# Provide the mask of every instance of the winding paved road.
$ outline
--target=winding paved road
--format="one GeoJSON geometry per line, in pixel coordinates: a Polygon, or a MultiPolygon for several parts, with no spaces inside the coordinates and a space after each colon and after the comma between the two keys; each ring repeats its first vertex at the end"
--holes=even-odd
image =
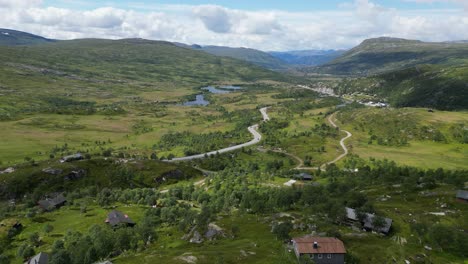
{"type": "MultiPolygon", "coordinates": [[[[224,153],[229,152],[253,145],[254,145],[261,141],[262,137],[262,135],[257,131],[259,126],[260,125],[256,124],[249,127],[248,126],[248,131],[252,134],[253,138],[251,141],[241,144],[221,149],[205,153],[189,156],[184,157],[174,158],[171,160],[167,160],[165,161],[172,162],[183,161],[187,161],[195,159],[200,159],[210,155],[214,155],[218,153],[220,154],[224,153]]],[[[269,115],[268,117],[267,111],[268,107],[265,107],[260,109],[263,118],[263,122],[270,120],[269,115]]]]}

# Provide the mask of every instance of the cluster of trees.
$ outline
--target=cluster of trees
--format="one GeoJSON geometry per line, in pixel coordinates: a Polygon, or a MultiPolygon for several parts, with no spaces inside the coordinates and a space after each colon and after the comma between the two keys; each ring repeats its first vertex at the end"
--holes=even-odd
{"type": "Polygon", "coordinates": [[[134,123],[132,127],[133,132],[137,135],[148,133],[153,131],[153,129],[149,123],[147,121],[143,120],[140,120],[134,123]]]}
{"type": "Polygon", "coordinates": [[[73,264],[89,264],[94,263],[99,260],[118,255],[125,251],[132,250],[132,251],[143,250],[151,243],[157,240],[157,235],[155,231],[156,224],[151,217],[144,217],[140,224],[133,228],[123,226],[113,229],[109,227],[98,225],[91,226],[86,234],[75,231],[68,231],[63,239],[57,240],[53,243],[49,263],[54,264],[70,263],[73,264]]]}
{"type": "Polygon", "coordinates": [[[67,98],[55,97],[48,97],[43,100],[48,104],[45,111],[51,113],[63,114],[88,115],[94,114],[96,111],[96,102],[82,101],[78,101],[67,98]]]}
{"type": "Polygon", "coordinates": [[[468,128],[467,130],[468,124],[459,123],[459,124],[452,125],[450,128],[450,131],[454,139],[459,142],[464,144],[468,144],[468,128]]]}

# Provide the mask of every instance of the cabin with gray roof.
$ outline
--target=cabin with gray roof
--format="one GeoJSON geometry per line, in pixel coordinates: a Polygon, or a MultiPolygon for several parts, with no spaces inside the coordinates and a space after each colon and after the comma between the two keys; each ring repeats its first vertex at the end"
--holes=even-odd
{"type": "Polygon", "coordinates": [[[359,222],[362,226],[362,227],[368,231],[373,231],[382,233],[387,235],[390,232],[393,220],[389,218],[382,217],[383,222],[383,226],[378,228],[374,227],[374,218],[378,216],[373,214],[365,213],[365,219],[362,221],[360,221],[355,209],[347,207],[346,208],[346,216],[350,223],[354,223],[359,222]]]}
{"type": "Polygon", "coordinates": [[[121,225],[129,226],[131,227],[135,225],[136,223],[127,215],[122,213],[122,212],[115,210],[114,210],[109,213],[107,219],[104,221],[108,224],[113,227],[117,227],[121,225]]]}
{"type": "Polygon", "coordinates": [[[304,172],[301,173],[296,175],[295,174],[295,178],[300,180],[307,181],[311,181],[312,179],[312,175],[308,173],[304,172]]]}
{"type": "Polygon", "coordinates": [[[24,263],[25,264],[48,264],[49,257],[47,253],[41,252],[40,253],[31,258],[30,260],[24,263]]]}
{"type": "Polygon", "coordinates": [[[462,190],[458,190],[456,196],[456,198],[458,201],[467,203],[468,201],[468,191],[462,190]]]}
{"type": "Polygon", "coordinates": [[[47,211],[52,211],[59,208],[64,205],[65,205],[66,201],[66,199],[62,193],[58,193],[60,194],[56,194],[39,201],[38,202],[39,207],[47,211]]]}
{"type": "Polygon", "coordinates": [[[61,163],[74,161],[76,160],[80,160],[84,159],[83,155],[81,153],[77,153],[72,155],[62,157],[60,160],[61,163]]]}

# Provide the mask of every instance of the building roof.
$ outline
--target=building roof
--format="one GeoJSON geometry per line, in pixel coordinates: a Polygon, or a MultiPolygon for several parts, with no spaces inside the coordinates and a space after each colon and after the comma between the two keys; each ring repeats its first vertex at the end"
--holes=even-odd
{"type": "Polygon", "coordinates": [[[66,199],[62,193],[58,193],[60,194],[57,194],[51,198],[48,198],[38,201],[39,206],[40,206],[45,209],[49,209],[50,208],[55,207],[62,204],[66,202],[66,199]]]}
{"type": "Polygon", "coordinates": [[[326,237],[319,237],[305,236],[307,237],[294,238],[293,240],[296,251],[300,254],[345,254],[346,252],[344,245],[342,241],[336,238],[326,237]],[[314,248],[314,242],[318,243],[317,244],[317,248],[314,248]]]}
{"type": "Polygon", "coordinates": [[[81,153],[78,153],[74,154],[62,157],[60,161],[63,162],[75,160],[82,159],[84,158],[82,154],[81,153]]]}
{"type": "Polygon", "coordinates": [[[312,175],[308,173],[303,172],[297,175],[296,176],[303,179],[312,179],[312,175]]]}
{"type": "Polygon", "coordinates": [[[351,208],[345,207],[347,218],[352,220],[356,221],[358,220],[357,215],[355,211],[356,210],[351,208]]]}
{"type": "Polygon", "coordinates": [[[109,213],[107,218],[104,222],[108,223],[113,226],[123,223],[124,224],[128,224],[133,225],[136,223],[127,215],[122,213],[122,212],[115,210],[114,210],[109,213]]]}
{"type": "Polygon", "coordinates": [[[462,190],[458,190],[456,196],[456,198],[461,199],[468,200],[468,191],[462,190]]]}
{"type": "Polygon", "coordinates": [[[48,262],[48,258],[49,258],[47,253],[40,252],[40,253],[31,258],[28,262],[24,263],[27,264],[47,264],[48,262]]]}
{"type": "Polygon", "coordinates": [[[390,229],[392,225],[392,219],[388,218],[383,218],[384,222],[384,226],[380,228],[376,229],[373,225],[373,220],[375,216],[376,215],[372,215],[368,214],[368,216],[365,220],[364,223],[364,227],[376,231],[384,233],[389,233],[390,229]]]}
{"type": "MultiPolygon", "coordinates": [[[[393,220],[389,218],[383,218],[385,223],[383,227],[376,230],[373,226],[373,220],[375,216],[376,215],[372,214],[366,213],[366,217],[364,220],[364,228],[372,229],[372,230],[384,233],[388,233],[389,232],[392,225],[393,220]]],[[[346,212],[347,218],[352,220],[357,221],[359,220],[356,213],[355,209],[346,207],[346,212]]]]}

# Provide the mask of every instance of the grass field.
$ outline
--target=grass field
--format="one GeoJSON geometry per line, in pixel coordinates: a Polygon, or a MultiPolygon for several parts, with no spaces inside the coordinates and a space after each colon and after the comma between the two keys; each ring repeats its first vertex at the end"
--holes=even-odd
{"type": "Polygon", "coordinates": [[[468,112],[461,112],[436,111],[432,114],[425,109],[414,108],[392,109],[379,109],[365,108],[367,109],[354,110],[348,113],[343,113],[338,115],[338,121],[341,122],[343,128],[353,133],[353,137],[349,139],[347,144],[353,153],[357,154],[363,158],[371,158],[392,160],[401,164],[425,168],[435,169],[440,167],[448,169],[468,169],[468,145],[459,142],[453,138],[449,129],[452,125],[459,124],[464,124],[465,128],[468,123],[468,112]],[[382,145],[375,142],[369,145],[369,133],[381,133],[378,131],[394,131],[395,135],[399,135],[402,131],[401,135],[406,135],[405,130],[421,130],[424,126],[426,130],[438,130],[443,134],[446,140],[443,143],[428,139],[422,139],[414,138],[409,140],[407,145],[401,146],[382,145]],[[385,117],[387,123],[374,124],[372,120],[381,118],[383,120],[385,117]],[[395,132],[395,128],[401,130],[395,132]]]}

